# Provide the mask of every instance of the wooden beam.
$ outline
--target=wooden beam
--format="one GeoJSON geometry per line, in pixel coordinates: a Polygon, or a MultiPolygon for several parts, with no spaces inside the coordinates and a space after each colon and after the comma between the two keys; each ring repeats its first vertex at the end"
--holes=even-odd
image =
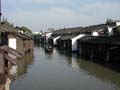
{"type": "Polygon", "coordinates": [[[16,60],[15,60],[9,56],[10,55],[5,54],[5,59],[7,59],[11,64],[16,65],[16,60]]]}
{"type": "Polygon", "coordinates": [[[8,53],[12,54],[18,57],[19,58],[21,58],[23,54],[19,52],[18,51],[11,48],[7,46],[2,46],[1,49],[2,49],[8,53]]]}

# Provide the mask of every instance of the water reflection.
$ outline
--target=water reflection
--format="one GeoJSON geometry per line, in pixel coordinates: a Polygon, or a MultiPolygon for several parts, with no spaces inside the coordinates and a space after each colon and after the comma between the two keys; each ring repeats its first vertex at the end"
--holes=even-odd
{"type": "Polygon", "coordinates": [[[21,58],[23,59],[18,59],[17,62],[17,76],[13,78],[21,77],[19,76],[21,76],[27,73],[27,70],[30,64],[31,65],[32,64],[34,59],[33,60],[33,56],[34,58],[33,53],[28,53],[23,57],[21,58]]]}
{"type": "Polygon", "coordinates": [[[14,90],[119,90],[120,84],[120,72],[117,72],[113,70],[98,63],[96,63],[90,60],[85,60],[80,58],[75,54],[72,55],[59,50],[59,51],[55,49],[54,48],[53,53],[46,53],[44,52],[44,48],[42,47],[37,46],[35,49],[34,53],[35,58],[33,60],[33,54],[25,56],[23,59],[18,61],[18,76],[20,79],[18,80],[17,78],[13,83],[11,89],[14,90]],[[28,76],[24,78],[20,76],[26,75],[26,72],[28,76]],[[30,69],[29,65],[32,66],[30,69]],[[27,69],[28,67],[29,69],[29,70],[27,69]]]}
{"type": "Polygon", "coordinates": [[[17,70],[18,66],[16,65],[15,65],[11,66],[11,68],[9,70],[9,75],[13,77],[17,76],[17,70]]]}
{"type": "Polygon", "coordinates": [[[78,59],[77,62],[78,63],[80,68],[81,68],[85,71],[87,71],[87,73],[95,77],[100,78],[100,79],[109,83],[113,83],[120,87],[120,73],[112,70],[110,68],[101,66],[102,65],[97,64],[93,62],[88,61],[80,59],[78,59]]]}
{"type": "Polygon", "coordinates": [[[114,68],[114,71],[113,68],[114,67],[116,67],[116,63],[115,65],[113,64],[104,64],[100,62],[95,62],[90,60],[86,60],[81,58],[74,54],[72,55],[68,53],[62,52],[64,51],[62,51],[57,52],[61,55],[65,55],[63,56],[67,57],[66,60],[71,66],[74,70],[78,70],[79,71],[81,69],[87,73],[88,74],[95,77],[105,81],[109,83],[113,83],[117,85],[119,88],[120,86],[120,72],[118,72],[120,68],[120,66],[118,67],[117,65],[117,68],[114,68]]]}
{"type": "Polygon", "coordinates": [[[53,58],[53,53],[46,53],[45,56],[46,56],[46,60],[52,60],[53,58]]]}
{"type": "Polygon", "coordinates": [[[71,65],[73,69],[78,70],[80,70],[80,67],[78,61],[74,58],[72,56],[72,61],[71,65]]]}

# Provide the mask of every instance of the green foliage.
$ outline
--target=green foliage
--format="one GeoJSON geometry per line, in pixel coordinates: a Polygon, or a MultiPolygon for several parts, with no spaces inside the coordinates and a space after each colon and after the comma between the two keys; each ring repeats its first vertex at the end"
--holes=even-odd
{"type": "Polygon", "coordinates": [[[114,31],[114,35],[116,36],[120,36],[120,26],[117,27],[113,29],[114,31]]]}
{"type": "MultiPolygon", "coordinates": [[[[15,28],[19,30],[24,32],[25,33],[32,33],[32,32],[28,27],[22,26],[23,27],[16,26],[15,28]]],[[[14,28],[14,24],[10,22],[4,17],[3,18],[2,23],[10,26],[14,28]]]]}
{"type": "Polygon", "coordinates": [[[31,30],[28,28],[23,26],[22,28],[21,26],[21,31],[22,29],[24,33],[31,33],[31,30]]]}
{"type": "Polygon", "coordinates": [[[18,27],[18,26],[15,28],[19,29],[19,30],[24,32],[25,33],[32,33],[32,32],[28,27],[22,26],[24,27],[18,27]]]}
{"type": "Polygon", "coordinates": [[[113,23],[115,21],[109,18],[107,18],[106,23],[109,24],[113,23]]]}
{"type": "Polygon", "coordinates": [[[41,37],[41,34],[33,34],[34,37],[41,37]]]}
{"type": "Polygon", "coordinates": [[[12,27],[14,27],[14,24],[8,21],[7,19],[3,18],[2,24],[3,23],[12,27]]]}
{"type": "Polygon", "coordinates": [[[116,29],[120,34],[120,27],[119,25],[116,29]]]}

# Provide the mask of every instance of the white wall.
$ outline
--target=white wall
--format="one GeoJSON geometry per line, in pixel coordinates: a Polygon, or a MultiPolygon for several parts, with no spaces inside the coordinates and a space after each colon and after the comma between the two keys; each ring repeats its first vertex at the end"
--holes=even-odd
{"type": "MultiPolygon", "coordinates": [[[[16,38],[9,38],[9,47],[15,49],[16,51],[17,47],[16,38]]],[[[18,58],[17,57],[9,53],[8,55],[14,59],[18,58]]]]}
{"type": "Polygon", "coordinates": [[[22,31],[17,31],[20,33],[25,33],[22,31]]]}
{"type": "Polygon", "coordinates": [[[58,43],[56,41],[61,37],[59,36],[53,39],[53,44],[56,45],[58,43]]]}
{"type": "Polygon", "coordinates": [[[120,22],[116,22],[116,26],[120,26],[120,22]]]}
{"type": "Polygon", "coordinates": [[[108,26],[109,37],[110,36],[114,35],[113,34],[113,28],[108,26]]]}
{"type": "Polygon", "coordinates": [[[92,33],[92,36],[99,36],[98,31],[97,33],[96,31],[92,33]]]}
{"type": "Polygon", "coordinates": [[[46,33],[46,37],[49,38],[51,37],[52,33],[46,33]]]}
{"type": "Polygon", "coordinates": [[[17,47],[16,38],[9,38],[9,47],[14,48],[12,49],[17,49],[17,47]]]}
{"type": "Polygon", "coordinates": [[[83,37],[84,35],[85,37],[85,34],[81,34],[71,39],[72,41],[72,51],[77,51],[77,40],[83,37]]]}
{"type": "Polygon", "coordinates": [[[48,44],[48,38],[50,38],[52,34],[53,33],[46,33],[46,41],[48,44]]]}

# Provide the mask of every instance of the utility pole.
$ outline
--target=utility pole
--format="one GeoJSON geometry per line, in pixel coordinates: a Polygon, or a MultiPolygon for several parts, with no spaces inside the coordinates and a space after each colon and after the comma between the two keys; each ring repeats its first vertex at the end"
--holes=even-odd
{"type": "Polygon", "coordinates": [[[1,24],[1,19],[2,15],[1,8],[2,7],[1,4],[1,0],[0,1],[0,22],[1,24]]]}

